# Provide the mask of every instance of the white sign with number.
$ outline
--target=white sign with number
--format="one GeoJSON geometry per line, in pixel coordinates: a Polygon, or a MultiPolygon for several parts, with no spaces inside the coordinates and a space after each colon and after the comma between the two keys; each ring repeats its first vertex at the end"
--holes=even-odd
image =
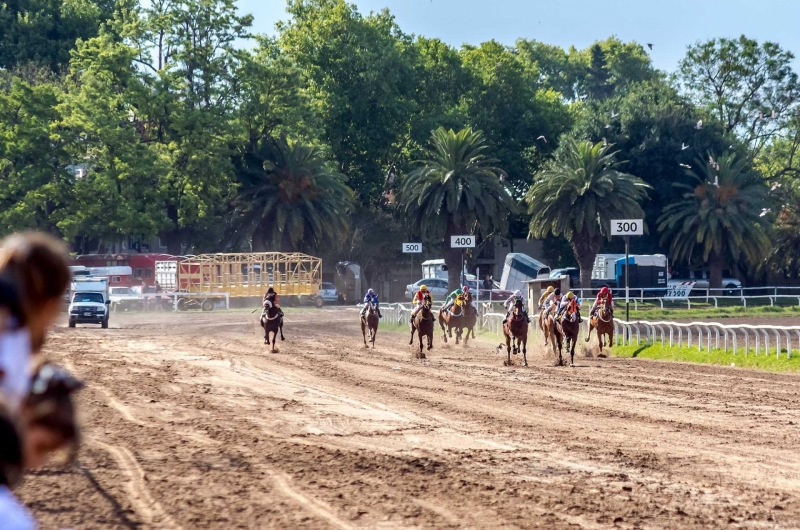
{"type": "Polygon", "coordinates": [[[422,253],[422,243],[402,243],[402,253],[422,253]]]}
{"type": "Polygon", "coordinates": [[[643,235],[643,228],[644,222],[640,219],[631,219],[627,220],[611,220],[611,236],[626,236],[643,235]]]}
{"type": "Polygon", "coordinates": [[[696,282],[683,282],[679,284],[675,284],[668,286],[666,294],[664,299],[684,299],[688,298],[696,282]]]}
{"type": "Polygon", "coordinates": [[[451,236],[451,248],[475,248],[475,236],[451,236]]]}

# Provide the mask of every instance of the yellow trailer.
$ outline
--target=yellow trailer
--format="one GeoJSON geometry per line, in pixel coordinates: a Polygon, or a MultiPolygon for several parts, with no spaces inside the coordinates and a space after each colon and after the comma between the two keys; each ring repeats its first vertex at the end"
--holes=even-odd
{"type": "Polygon", "coordinates": [[[284,253],[268,252],[258,253],[209,254],[188,257],[177,264],[177,286],[179,291],[190,293],[225,293],[232,297],[262,297],[269,287],[274,287],[277,293],[288,302],[317,301],[322,281],[322,259],[300,253],[284,253]]]}

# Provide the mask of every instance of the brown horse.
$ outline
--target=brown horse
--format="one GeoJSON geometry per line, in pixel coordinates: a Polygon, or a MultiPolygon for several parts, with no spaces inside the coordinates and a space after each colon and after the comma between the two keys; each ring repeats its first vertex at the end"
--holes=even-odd
{"type": "Polygon", "coordinates": [[[369,302],[366,314],[360,317],[362,334],[364,341],[364,346],[368,348],[367,339],[367,330],[369,333],[369,340],[372,344],[373,350],[375,346],[375,341],[379,324],[379,319],[377,314],[377,310],[373,302],[369,302]]]}
{"type": "Polygon", "coordinates": [[[471,334],[473,340],[475,337],[474,329],[477,324],[478,316],[477,307],[472,305],[473,300],[472,295],[469,291],[464,294],[464,315],[462,325],[467,331],[466,335],[464,338],[464,346],[466,346],[471,334]]]}
{"type": "Polygon", "coordinates": [[[528,325],[523,309],[523,305],[521,300],[517,300],[512,310],[510,317],[503,326],[503,332],[506,340],[507,354],[507,360],[503,362],[505,366],[512,366],[511,360],[512,344],[513,341],[513,352],[516,356],[521,349],[523,356],[524,366],[528,366],[526,352],[528,325]]]}
{"type": "Polygon", "coordinates": [[[282,329],[283,325],[283,320],[280,316],[280,310],[269,300],[264,300],[264,307],[266,311],[262,313],[260,322],[265,334],[264,339],[266,345],[273,344],[272,353],[277,353],[276,346],[277,335],[280,331],[280,337],[282,341],[285,340],[282,329]],[[271,332],[273,336],[271,342],[269,336],[271,332]]]}
{"type": "Polygon", "coordinates": [[[585,340],[589,342],[592,330],[597,330],[599,349],[602,353],[605,337],[608,336],[608,344],[611,348],[614,343],[614,325],[613,314],[608,306],[609,304],[608,299],[604,298],[599,306],[595,315],[590,318],[589,327],[589,332],[585,340]]]}
{"type": "Polygon", "coordinates": [[[545,345],[550,344],[554,355],[557,356],[558,362],[557,366],[561,366],[561,352],[563,345],[563,332],[557,324],[555,318],[554,311],[555,307],[553,306],[542,312],[541,317],[542,317],[541,324],[542,330],[545,337],[545,345]]]}
{"type": "MultiPolygon", "coordinates": [[[[570,366],[574,367],[574,357],[576,344],[580,328],[578,320],[578,308],[577,301],[573,299],[569,301],[568,306],[557,325],[566,342],[566,348],[570,353],[570,366]]],[[[558,367],[567,364],[563,361],[561,353],[561,344],[559,340],[558,367]]]]}
{"type": "Polygon", "coordinates": [[[426,355],[423,352],[423,337],[427,337],[427,350],[430,351],[433,347],[434,323],[434,316],[431,309],[432,301],[429,295],[425,295],[422,303],[421,310],[412,318],[411,325],[411,337],[409,345],[414,344],[414,333],[417,332],[419,337],[419,352],[415,353],[415,358],[425,359],[426,355]]]}
{"type": "Polygon", "coordinates": [[[439,312],[438,317],[438,321],[443,333],[444,342],[447,343],[448,334],[452,339],[452,330],[456,328],[456,344],[459,344],[463,329],[463,323],[465,312],[463,295],[458,295],[452,307],[447,311],[442,307],[439,312]],[[445,325],[447,325],[447,329],[445,331],[445,325]]]}

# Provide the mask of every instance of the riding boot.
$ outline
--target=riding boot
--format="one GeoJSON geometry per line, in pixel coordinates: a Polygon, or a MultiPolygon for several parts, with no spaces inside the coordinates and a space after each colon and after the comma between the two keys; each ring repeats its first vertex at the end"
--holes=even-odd
{"type": "Polygon", "coordinates": [[[525,316],[528,324],[532,323],[531,322],[530,316],[526,313],[525,312],[525,316]]]}
{"type": "Polygon", "coordinates": [[[582,323],[583,321],[580,311],[580,310],[577,311],[578,319],[578,323],[582,323]]]}

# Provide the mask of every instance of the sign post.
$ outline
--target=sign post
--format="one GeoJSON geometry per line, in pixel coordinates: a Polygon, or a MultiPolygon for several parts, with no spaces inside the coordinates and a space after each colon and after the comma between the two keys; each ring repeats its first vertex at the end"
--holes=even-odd
{"type": "Polygon", "coordinates": [[[612,236],[616,235],[625,237],[625,287],[626,309],[626,321],[629,321],[629,251],[630,236],[635,235],[643,235],[644,220],[640,219],[630,219],[626,220],[611,220],[610,232],[612,236]]]}
{"type": "Polygon", "coordinates": [[[465,235],[461,236],[451,236],[451,249],[462,248],[462,253],[459,276],[463,280],[465,280],[464,275],[464,249],[471,248],[475,248],[476,238],[474,235],[465,235]]]}
{"type": "Polygon", "coordinates": [[[414,270],[413,259],[414,254],[418,254],[422,253],[422,243],[402,243],[402,252],[405,253],[410,254],[411,272],[411,284],[413,285],[414,270]]]}

